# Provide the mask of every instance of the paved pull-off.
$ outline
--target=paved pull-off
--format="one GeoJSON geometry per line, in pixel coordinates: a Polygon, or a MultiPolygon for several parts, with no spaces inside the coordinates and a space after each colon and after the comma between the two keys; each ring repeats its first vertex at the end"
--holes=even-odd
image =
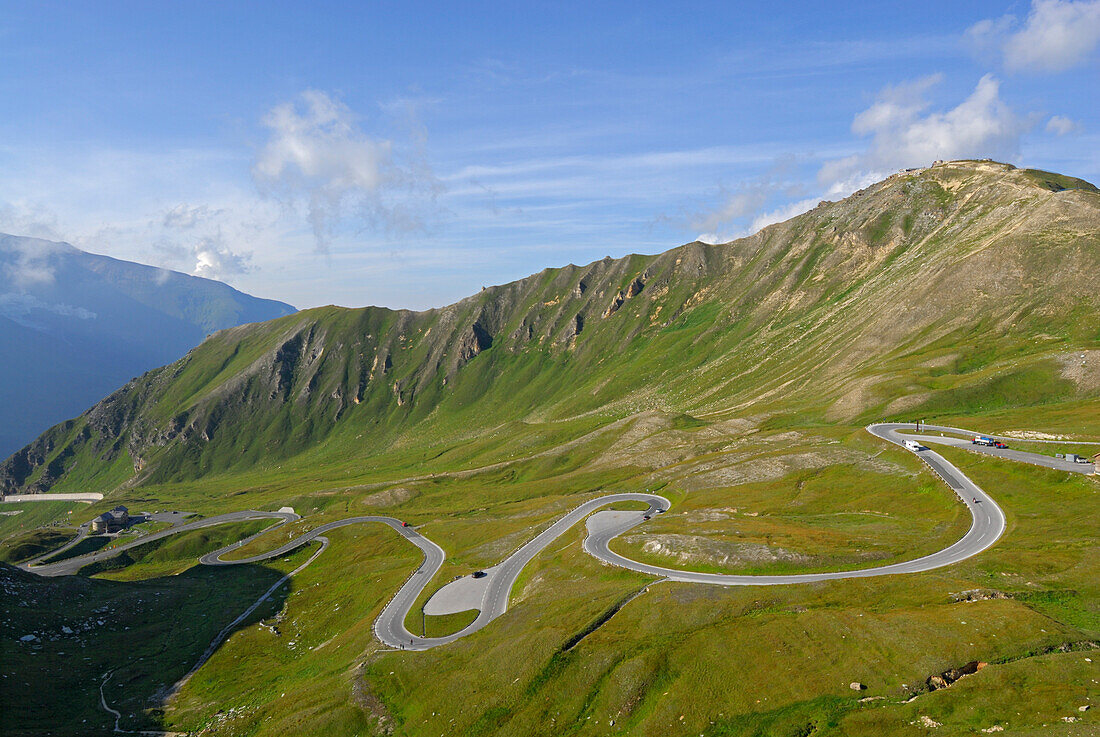
{"type": "MultiPolygon", "coordinates": [[[[440,613],[476,608],[480,611],[475,621],[461,631],[445,637],[421,638],[406,629],[405,619],[446,558],[442,548],[394,518],[375,516],[353,517],[324,524],[271,551],[244,559],[225,561],[221,557],[271,529],[300,518],[287,509],[276,512],[249,511],[226,514],[174,527],[115,548],[47,565],[24,564],[23,568],[45,576],[70,575],[92,562],[116,555],[124,550],[169,535],[224,523],[270,518],[277,522],[262,532],[199,558],[204,565],[235,565],[256,563],[283,555],[312,540],[327,544],[325,533],[342,526],[375,522],[387,525],[422,550],[425,559],[393,597],[373,625],[377,638],[394,649],[423,650],[453,642],[478,630],[506,612],[511,589],[525,565],[561,535],[587,517],[584,550],[604,562],[649,575],[681,582],[728,586],[780,585],[927,571],[959,562],[992,546],[1005,530],[1005,516],[995,501],[946,459],[923,445],[913,451],[955,492],[970,511],[973,520],[970,529],[960,540],[943,550],[909,561],[879,567],[840,572],[756,576],[699,573],[643,564],[611,551],[608,545],[613,538],[644,522],[646,516],[670,508],[670,502],[662,496],[646,493],[617,493],[593,499],[571,511],[476,580],[468,577],[447,584],[434,595],[425,611],[440,613]],[[650,505],[646,511],[599,511],[602,507],[622,501],[638,501],[650,505]]],[[[914,426],[898,424],[874,424],[866,429],[877,437],[903,447],[906,439],[921,442],[944,442],[947,438],[903,436],[897,432],[914,426]]],[[[928,427],[941,432],[966,432],[954,428],[928,427]]]]}

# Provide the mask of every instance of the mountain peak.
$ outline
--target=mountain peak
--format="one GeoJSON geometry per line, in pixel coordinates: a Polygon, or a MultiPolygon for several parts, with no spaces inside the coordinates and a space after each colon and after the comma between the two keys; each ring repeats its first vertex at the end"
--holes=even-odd
{"type": "Polygon", "coordinates": [[[512,422],[536,423],[586,417],[614,420],[648,409],[687,413],[746,412],[767,415],[778,401],[805,416],[856,421],[909,410],[934,411],[991,382],[1024,370],[1042,377],[1033,395],[997,401],[1038,401],[1050,392],[1076,392],[1050,361],[1062,352],[1099,344],[1100,298],[1093,283],[1100,266],[1100,197],[1086,181],[992,162],[962,160],[898,173],[839,202],[830,203],[737,241],[713,246],[693,242],[656,255],[638,255],[546,270],[512,283],[489,288],[447,307],[420,312],[326,307],[216,334],[179,361],[136,380],[76,420],[53,429],[0,467],[0,484],[6,491],[60,489],[77,476],[108,492],[116,483],[148,484],[196,478],[205,473],[312,457],[332,446],[365,457],[400,447],[412,436],[457,443],[512,422]],[[992,374],[982,370],[1002,359],[1009,362],[992,374]]]}

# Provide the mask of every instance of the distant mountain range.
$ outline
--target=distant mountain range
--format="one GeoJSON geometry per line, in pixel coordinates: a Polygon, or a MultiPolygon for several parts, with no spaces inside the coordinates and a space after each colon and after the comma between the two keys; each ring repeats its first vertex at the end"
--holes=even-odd
{"type": "Polygon", "coordinates": [[[52,425],[75,416],[133,378],[153,368],[176,361],[215,331],[245,323],[264,321],[295,312],[295,308],[280,302],[255,298],[216,281],[85,252],[64,243],[0,234],[0,458],[5,458],[52,425]]]}

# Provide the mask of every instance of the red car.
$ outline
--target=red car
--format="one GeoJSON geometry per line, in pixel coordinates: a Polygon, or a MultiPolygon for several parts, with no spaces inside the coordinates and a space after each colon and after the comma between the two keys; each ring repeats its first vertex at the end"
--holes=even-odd
{"type": "Polygon", "coordinates": [[[1004,449],[1008,447],[1005,443],[998,441],[994,442],[994,447],[1004,449]]]}
{"type": "Polygon", "coordinates": [[[410,524],[406,521],[401,523],[403,527],[408,527],[409,525],[410,524]]]}

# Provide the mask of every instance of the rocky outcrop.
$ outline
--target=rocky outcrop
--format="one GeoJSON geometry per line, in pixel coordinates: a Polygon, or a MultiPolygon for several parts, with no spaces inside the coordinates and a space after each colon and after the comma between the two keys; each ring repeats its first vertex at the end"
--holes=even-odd
{"type": "Polygon", "coordinates": [[[483,325],[479,322],[475,322],[464,335],[458,347],[459,365],[464,364],[492,346],[493,338],[483,325]]]}
{"type": "Polygon", "coordinates": [[[949,669],[939,674],[930,676],[926,681],[929,690],[933,691],[948,687],[964,676],[971,675],[977,672],[989,664],[979,661],[971,661],[960,667],[949,669]]]}

